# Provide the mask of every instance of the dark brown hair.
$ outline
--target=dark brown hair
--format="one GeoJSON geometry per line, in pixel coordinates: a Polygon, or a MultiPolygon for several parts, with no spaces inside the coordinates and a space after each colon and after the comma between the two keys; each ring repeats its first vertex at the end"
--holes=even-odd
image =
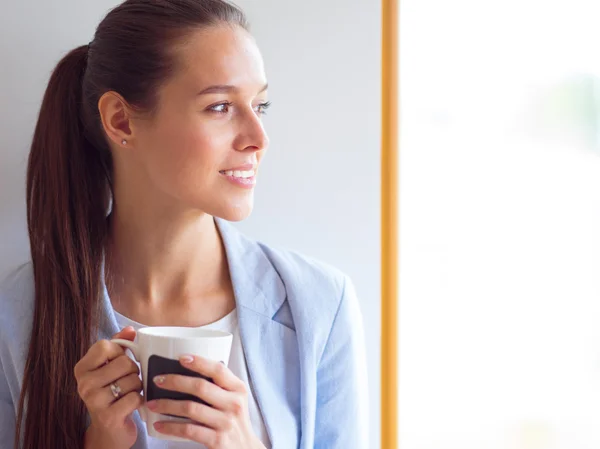
{"type": "Polygon", "coordinates": [[[156,89],[176,70],[175,46],[194,30],[217,24],[235,25],[249,29],[244,14],[235,6],[222,0],[128,0],[108,13],[97,29],[91,45],[75,48],[60,61],[51,76],[44,96],[31,147],[27,171],[27,217],[35,284],[35,303],[31,335],[18,410],[15,449],[82,449],[87,421],[87,411],[77,392],[73,368],[97,338],[100,315],[100,296],[102,256],[108,233],[106,214],[112,175],[112,159],[97,107],[100,97],[107,91],[116,91],[134,108],[151,114],[157,103],[156,89]]]}

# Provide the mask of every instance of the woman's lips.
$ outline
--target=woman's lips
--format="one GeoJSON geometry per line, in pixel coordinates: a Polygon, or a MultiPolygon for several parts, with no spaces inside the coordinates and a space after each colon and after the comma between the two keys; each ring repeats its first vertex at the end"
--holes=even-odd
{"type": "Polygon", "coordinates": [[[232,174],[227,174],[231,171],[227,172],[220,172],[220,174],[226,178],[230,182],[235,185],[243,188],[250,189],[254,187],[256,183],[256,176],[254,175],[247,177],[235,176],[232,174]]]}

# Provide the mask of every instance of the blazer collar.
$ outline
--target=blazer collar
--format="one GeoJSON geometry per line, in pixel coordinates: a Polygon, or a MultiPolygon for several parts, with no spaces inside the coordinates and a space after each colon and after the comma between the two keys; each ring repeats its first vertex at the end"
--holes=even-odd
{"type": "Polygon", "coordinates": [[[248,239],[231,224],[220,218],[214,218],[220,232],[228,261],[230,273],[237,305],[250,309],[262,315],[272,318],[282,306],[286,298],[286,293],[284,285],[280,277],[258,242],[248,239]]]}

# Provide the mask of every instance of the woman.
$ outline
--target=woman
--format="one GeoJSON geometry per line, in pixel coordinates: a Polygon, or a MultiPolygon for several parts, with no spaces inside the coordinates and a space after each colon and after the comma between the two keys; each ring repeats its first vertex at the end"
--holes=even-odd
{"type": "Polygon", "coordinates": [[[336,270],[293,253],[277,250],[242,236],[227,222],[243,220],[251,213],[256,173],[269,143],[260,119],[268,105],[266,80],[262,59],[240,10],[221,0],[128,0],[110,12],[100,24],[91,43],[69,52],[56,67],[45,93],[31,149],[27,177],[27,209],[32,261],[8,276],[0,291],[0,446],[30,449],[208,448],[212,449],[305,448],[366,448],[367,417],[365,359],[361,319],[352,283],[336,270]],[[110,337],[135,339],[135,329],[146,325],[205,326],[229,330],[235,336],[229,368],[198,357],[181,364],[215,379],[215,383],[195,383],[193,377],[165,376],[160,387],[192,394],[210,403],[161,400],[147,405],[156,412],[188,416],[198,424],[163,423],[156,428],[162,434],[186,437],[191,443],[174,443],[148,437],[138,412],[142,399],[138,367],[110,337]]]}

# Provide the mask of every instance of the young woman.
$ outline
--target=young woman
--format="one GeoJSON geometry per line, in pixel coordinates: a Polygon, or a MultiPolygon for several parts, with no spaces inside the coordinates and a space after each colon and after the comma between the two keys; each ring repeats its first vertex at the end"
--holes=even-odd
{"type": "Polygon", "coordinates": [[[32,260],[9,275],[0,288],[0,444],[1,448],[46,449],[206,448],[215,449],[302,448],[347,449],[367,446],[366,364],[361,317],[351,281],[339,271],[294,253],[278,250],[244,237],[229,223],[245,219],[253,208],[253,187],[269,141],[260,119],[269,104],[263,62],[241,10],[221,0],[128,0],[111,11],[100,24],[91,43],[74,49],[59,62],[47,86],[30,152],[27,176],[27,211],[32,260]],[[209,403],[162,400],[147,404],[153,411],[190,417],[196,424],[162,423],[156,427],[160,433],[188,438],[190,443],[175,443],[149,437],[137,410],[143,402],[138,367],[111,337],[134,340],[138,327],[160,325],[208,327],[230,331],[234,338],[229,367],[198,357],[180,361],[188,368],[213,378],[214,384],[186,376],[166,375],[160,388],[193,394],[209,403]]]}

